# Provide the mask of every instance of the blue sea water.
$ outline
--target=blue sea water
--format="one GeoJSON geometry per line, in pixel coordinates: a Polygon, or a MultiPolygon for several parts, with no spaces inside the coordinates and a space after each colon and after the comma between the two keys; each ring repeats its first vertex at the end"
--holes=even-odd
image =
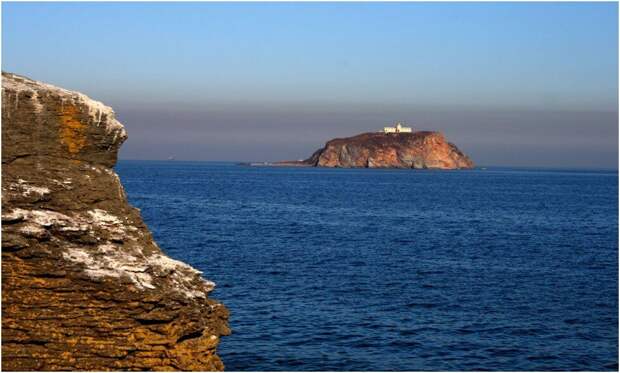
{"type": "Polygon", "coordinates": [[[122,161],[116,166],[131,203],[139,208],[160,246],[171,256],[194,265],[219,285],[212,295],[230,308],[233,335],[223,338],[218,350],[228,370],[618,370],[618,172],[496,169],[463,171],[434,171],[249,167],[212,163],[122,161]]]}

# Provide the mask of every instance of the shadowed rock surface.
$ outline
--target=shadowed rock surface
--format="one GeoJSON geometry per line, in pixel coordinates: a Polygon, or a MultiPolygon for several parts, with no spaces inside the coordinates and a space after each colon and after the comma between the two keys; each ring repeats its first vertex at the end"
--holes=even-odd
{"type": "Polygon", "coordinates": [[[381,133],[364,133],[356,136],[328,141],[324,147],[318,150],[309,158],[303,161],[278,162],[277,165],[286,165],[332,167],[393,168],[435,169],[465,169],[474,167],[473,162],[452,143],[447,142],[443,134],[438,132],[420,131],[412,133],[387,134],[381,133]]]}
{"type": "Polygon", "coordinates": [[[118,150],[127,136],[123,127],[115,118],[112,109],[79,93],[69,91],[12,74],[2,74],[2,370],[222,370],[224,366],[215,352],[220,336],[229,334],[227,308],[207,296],[215,284],[202,278],[199,271],[162,253],[142,219],[138,210],[129,205],[118,177],[111,168],[115,164],[118,150]]]}

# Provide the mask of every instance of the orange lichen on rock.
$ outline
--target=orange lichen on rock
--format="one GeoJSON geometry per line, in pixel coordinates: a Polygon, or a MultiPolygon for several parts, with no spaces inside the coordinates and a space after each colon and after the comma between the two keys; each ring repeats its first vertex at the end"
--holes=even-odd
{"type": "Polygon", "coordinates": [[[61,142],[67,146],[68,153],[75,155],[86,145],[86,130],[87,126],[79,119],[80,112],[76,106],[72,105],[66,105],[61,107],[59,111],[60,135],[61,142]]]}

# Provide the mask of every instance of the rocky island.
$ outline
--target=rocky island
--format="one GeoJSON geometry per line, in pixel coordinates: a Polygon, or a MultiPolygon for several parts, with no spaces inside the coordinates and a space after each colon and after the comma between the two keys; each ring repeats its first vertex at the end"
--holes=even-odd
{"type": "Polygon", "coordinates": [[[307,159],[299,161],[285,161],[273,163],[279,166],[300,166],[358,168],[401,168],[424,169],[467,169],[475,167],[473,162],[453,144],[447,141],[442,133],[427,131],[400,131],[400,124],[395,127],[386,127],[382,132],[372,132],[360,134],[352,137],[334,139],[327,142],[324,147],[318,150],[307,159]]]}
{"type": "Polygon", "coordinates": [[[184,263],[167,257],[155,243],[138,210],[130,206],[118,177],[112,169],[116,162],[118,149],[128,136],[110,108],[81,94],[12,74],[2,74],[2,370],[223,370],[223,364],[215,351],[221,336],[229,334],[227,308],[208,296],[215,285],[202,277],[199,271],[184,263]]]}

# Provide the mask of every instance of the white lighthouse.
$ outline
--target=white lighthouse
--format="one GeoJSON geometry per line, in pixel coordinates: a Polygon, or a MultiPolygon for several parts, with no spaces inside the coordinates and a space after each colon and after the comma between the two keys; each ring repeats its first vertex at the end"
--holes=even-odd
{"type": "Polygon", "coordinates": [[[398,121],[394,127],[384,127],[383,131],[385,134],[394,133],[411,133],[413,128],[404,126],[399,122],[398,121]]]}

